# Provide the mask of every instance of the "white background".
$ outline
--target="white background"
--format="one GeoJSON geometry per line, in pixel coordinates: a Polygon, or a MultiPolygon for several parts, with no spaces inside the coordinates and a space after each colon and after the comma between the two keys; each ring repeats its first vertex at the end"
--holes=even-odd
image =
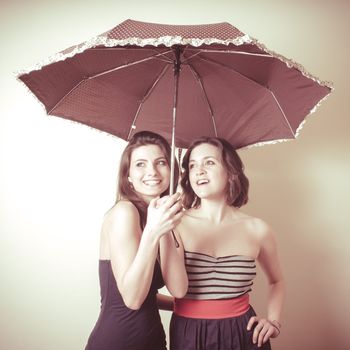
{"type": "MultiPolygon", "coordinates": [[[[346,350],[350,343],[348,325],[350,285],[348,267],[349,239],[350,157],[348,91],[349,30],[348,17],[350,6],[344,1],[260,1],[256,0],[234,1],[119,1],[21,1],[1,2],[0,23],[1,46],[0,53],[0,338],[0,348],[8,350],[72,350],[83,349],[99,312],[99,290],[97,268],[100,226],[104,213],[113,205],[118,161],[124,142],[100,132],[54,117],[48,117],[39,103],[14,77],[13,72],[33,66],[37,62],[57,52],[108,30],[127,18],[152,22],[175,24],[197,24],[227,21],[259,40],[269,48],[304,65],[310,72],[324,80],[333,80],[336,90],[309,119],[297,141],[241,151],[251,183],[250,202],[246,208],[247,212],[266,219],[277,230],[281,258],[288,286],[288,291],[281,335],[274,343],[275,349],[292,350],[346,350]]],[[[265,282],[261,275],[255,284],[251,299],[260,315],[265,313],[265,282]]],[[[167,328],[170,313],[162,313],[164,324],[167,328]]]]}

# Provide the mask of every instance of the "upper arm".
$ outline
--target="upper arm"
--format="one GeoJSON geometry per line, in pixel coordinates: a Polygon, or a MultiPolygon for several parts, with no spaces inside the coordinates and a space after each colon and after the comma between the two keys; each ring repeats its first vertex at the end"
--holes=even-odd
{"type": "Polygon", "coordinates": [[[258,261],[265,273],[270,283],[275,283],[283,279],[278,254],[276,236],[272,228],[264,222],[262,220],[258,225],[257,233],[260,244],[260,248],[258,256],[258,261]]]}
{"type": "Polygon", "coordinates": [[[139,246],[141,234],[140,221],[139,213],[136,208],[131,202],[125,201],[119,201],[110,212],[104,223],[104,229],[106,231],[109,242],[110,256],[113,272],[118,285],[121,285],[121,282],[125,274],[131,265],[136,255],[139,246]]]}

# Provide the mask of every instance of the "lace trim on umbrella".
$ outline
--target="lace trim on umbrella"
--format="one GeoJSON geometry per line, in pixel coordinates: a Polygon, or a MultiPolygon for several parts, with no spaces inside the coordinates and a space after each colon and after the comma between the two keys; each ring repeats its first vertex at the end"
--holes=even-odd
{"type": "Polygon", "coordinates": [[[15,73],[17,77],[35,70],[39,70],[44,66],[67,59],[85,51],[85,50],[99,46],[112,47],[117,47],[115,46],[123,47],[128,45],[132,45],[142,47],[147,46],[152,46],[156,47],[162,45],[169,47],[176,45],[190,45],[196,47],[203,45],[220,44],[226,45],[233,44],[237,46],[252,42],[252,40],[247,34],[240,37],[233,39],[222,40],[214,38],[207,38],[203,39],[193,38],[184,38],[180,36],[165,36],[157,38],[151,38],[143,39],[135,37],[129,38],[122,40],[114,39],[110,39],[106,36],[100,35],[89,40],[83,43],[64,50],[36,63],[33,67],[27,69],[19,70],[15,73]]]}
{"type": "Polygon", "coordinates": [[[330,93],[334,91],[334,87],[332,85],[331,91],[315,105],[310,112],[300,124],[297,129],[295,133],[296,135],[296,137],[298,137],[302,129],[307,121],[307,120],[311,114],[315,113],[318,108],[319,108],[323,101],[325,101],[330,95],[330,93]]]}
{"type": "Polygon", "coordinates": [[[286,64],[288,68],[295,68],[299,70],[304,76],[318,83],[319,85],[327,87],[331,89],[331,91],[334,90],[333,83],[328,81],[323,81],[317,77],[316,77],[310,73],[300,64],[291,59],[289,59],[280,54],[277,53],[267,48],[264,44],[260,43],[257,39],[250,37],[251,41],[251,43],[272,56],[278,59],[286,64]]]}
{"type": "Polygon", "coordinates": [[[55,54],[37,63],[32,68],[20,70],[15,73],[17,77],[21,75],[26,74],[34,70],[39,70],[43,67],[52,63],[62,61],[83,52],[88,49],[100,46],[110,47],[132,45],[143,47],[148,45],[156,47],[162,45],[169,47],[176,45],[189,45],[194,47],[198,47],[202,45],[219,44],[227,45],[232,44],[239,46],[245,44],[251,44],[255,45],[260,49],[283,62],[290,68],[296,68],[305,76],[313,80],[322,86],[325,86],[333,90],[333,84],[327,81],[323,81],[310,73],[300,64],[277,53],[268,49],[264,44],[246,34],[242,36],[234,39],[221,40],[214,38],[207,38],[203,39],[193,38],[184,38],[180,36],[165,36],[157,38],[151,38],[143,39],[135,37],[122,40],[110,39],[106,36],[102,35],[93,38],[85,42],[55,54]]]}

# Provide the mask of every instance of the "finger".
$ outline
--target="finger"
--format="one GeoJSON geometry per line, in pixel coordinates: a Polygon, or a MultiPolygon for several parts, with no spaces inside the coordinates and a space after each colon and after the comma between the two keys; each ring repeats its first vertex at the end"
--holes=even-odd
{"type": "Polygon", "coordinates": [[[158,201],[160,197],[155,197],[157,198],[153,198],[150,202],[148,207],[151,208],[157,208],[157,201],[158,201]]]}
{"type": "Polygon", "coordinates": [[[268,324],[264,324],[262,328],[259,333],[258,338],[258,345],[259,347],[262,346],[263,342],[263,340],[269,329],[269,325],[268,324]]]}
{"type": "Polygon", "coordinates": [[[162,201],[162,206],[164,209],[168,209],[173,206],[173,204],[177,202],[180,198],[180,193],[175,193],[167,198],[163,203],[162,201]]]}
{"type": "Polygon", "coordinates": [[[157,204],[157,208],[158,208],[168,199],[169,195],[166,195],[160,198],[158,196],[157,204]]]}
{"type": "Polygon", "coordinates": [[[174,216],[174,217],[172,221],[173,221],[173,225],[172,225],[174,229],[177,225],[178,225],[182,218],[184,214],[182,211],[178,213],[174,216]]]}
{"type": "Polygon", "coordinates": [[[168,221],[169,229],[172,230],[178,225],[182,218],[183,214],[183,212],[181,211],[176,214],[168,221]]]}
{"type": "Polygon", "coordinates": [[[173,207],[171,207],[167,210],[170,216],[176,214],[181,211],[182,213],[182,207],[183,209],[181,201],[178,201],[171,206],[173,207]]]}
{"type": "Polygon", "coordinates": [[[274,333],[274,329],[273,329],[270,327],[265,335],[263,339],[263,343],[266,343],[269,339],[274,333]]]}
{"type": "Polygon", "coordinates": [[[255,327],[254,329],[253,336],[253,343],[256,344],[258,340],[259,335],[263,327],[263,325],[260,321],[255,327]]]}
{"type": "Polygon", "coordinates": [[[258,346],[261,346],[265,335],[267,331],[264,326],[260,329],[260,333],[259,331],[257,342],[258,340],[258,346]]]}
{"type": "Polygon", "coordinates": [[[258,317],[254,316],[250,318],[247,325],[247,330],[251,330],[252,327],[255,322],[257,322],[257,318],[258,317]]]}
{"type": "Polygon", "coordinates": [[[165,218],[170,219],[172,219],[174,215],[178,213],[178,212],[182,212],[182,204],[180,201],[176,201],[169,209],[168,206],[169,205],[159,207],[159,209],[161,209],[165,215],[165,218]]]}

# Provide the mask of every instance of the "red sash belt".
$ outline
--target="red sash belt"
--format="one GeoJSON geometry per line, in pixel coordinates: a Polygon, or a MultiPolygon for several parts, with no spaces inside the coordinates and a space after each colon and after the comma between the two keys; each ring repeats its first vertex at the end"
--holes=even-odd
{"type": "Polygon", "coordinates": [[[216,319],[240,316],[246,312],[249,308],[249,297],[248,293],[240,297],[231,299],[215,300],[202,300],[180,299],[175,299],[174,310],[175,314],[181,316],[191,318],[216,319]]]}

